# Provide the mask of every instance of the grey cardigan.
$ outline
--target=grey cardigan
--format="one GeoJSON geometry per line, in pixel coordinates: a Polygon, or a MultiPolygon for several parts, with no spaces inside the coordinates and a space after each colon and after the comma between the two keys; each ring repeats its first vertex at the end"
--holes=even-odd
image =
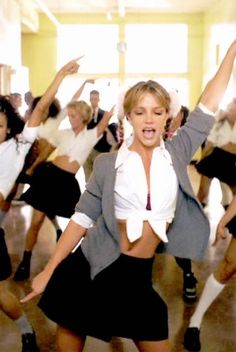
{"type": "MultiPolygon", "coordinates": [[[[202,260],[207,247],[210,231],[209,221],[205,215],[200,204],[196,198],[188,176],[187,167],[196,151],[206,138],[212,128],[214,121],[214,117],[204,113],[198,106],[189,116],[185,125],[178,130],[178,134],[171,139],[165,142],[166,148],[170,153],[179,184],[176,209],[174,219],[168,230],[168,243],[163,243],[158,247],[158,251],[180,257],[189,258],[195,260],[202,260]]],[[[117,222],[115,218],[114,209],[114,187],[116,174],[115,163],[118,151],[102,154],[96,158],[93,174],[88,183],[85,190],[76,206],[75,210],[84,213],[94,220],[95,225],[87,230],[87,233],[81,244],[82,251],[90,264],[91,272],[91,278],[93,278],[103,269],[109,265],[119,257],[120,253],[120,248],[119,243],[120,239],[117,222]]]]}

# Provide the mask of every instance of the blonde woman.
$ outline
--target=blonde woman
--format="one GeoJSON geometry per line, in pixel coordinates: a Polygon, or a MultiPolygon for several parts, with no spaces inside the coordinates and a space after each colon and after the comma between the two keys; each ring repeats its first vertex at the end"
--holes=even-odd
{"type": "Polygon", "coordinates": [[[138,350],[148,352],[170,352],[167,306],[158,293],[152,286],[152,269],[154,256],[160,244],[164,244],[164,250],[177,256],[201,260],[207,247],[210,229],[208,220],[195,196],[188,177],[187,167],[196,150],[206,138],[214,122],[214,114],[225,91],[230,78],[236,53],[236,40],[229,49],[220,67],[201,95],[198,105],[190,115],[186,123],[171,140],[163,141],[162,136],[169,113],[170,97],[164,88],[155,81],[139,82],[126,92],[124,100],[124,113],[133,127],[133,134],[116,152],[103,154],[97,157],[92,175],[69,223],[61,237],[54,253],[43,271],[33,280],[32,290],[22,303],[45,291],[38,305],[48,317],[57,323],[57,347],[60,352],[67,351],[74,352],[83,351],[86,336],[93,336],[108,342],[114,336],[129,338],[133,340],[138,350]],[[73,251],[79,242],[79,247],[73,251]]]}
{"type": "MultiPolygon", "coordinates": [[[[73,101],[67,103],[67,112],[69,119],[70,127],[66,129],[57,130],[49,140],[51,147],[51,151],[57,149],[56,157],[51,161],[44,161],[35,169],[31,180],[31,184],[29,188],[21,197],[25,202],[33,207],[33,211],[31,223],[26,235],[25,247],[22,260],[15,273],[14,278],[17,281],[28,279],[30,275],[30,264],[32,252],[37,240],[39,231],[46,216],[50,219],[54,219],[57,216],[68,218],[74,213],[74,208],[80,197],[81,193],[79,184],[76,178],[76,174],[80,168],[85,162],[94,145],[97,143],[106,128],[113,113],[113,108],[110,112],[106,111],[103,117],[96,127],[92,129],[87,129],[87,125],[91,118],[91,107],[84,101],[73,101]]],[[[58,85],[58,81],[54,81],[54,90],[57,90],[58,85]]]]}

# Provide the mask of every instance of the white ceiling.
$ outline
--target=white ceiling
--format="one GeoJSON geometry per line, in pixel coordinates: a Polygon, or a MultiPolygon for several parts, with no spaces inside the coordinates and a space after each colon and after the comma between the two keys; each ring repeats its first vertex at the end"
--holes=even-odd
{"type": "Polygon", "coordinates": [[[35,0],[36,3],[42,3],[46,5],[51,12],[55,14],[57,13],[78,12],[78,13],[85,12],[95,13],[102,12],[106,13],[108,12],[112,13],[116,13],[120,11],[129,12],[169,12],[180,13],[186,12],[190,13],[203,12],[214,6],[217,2],[218,4],[220,0],[35,0]]]}

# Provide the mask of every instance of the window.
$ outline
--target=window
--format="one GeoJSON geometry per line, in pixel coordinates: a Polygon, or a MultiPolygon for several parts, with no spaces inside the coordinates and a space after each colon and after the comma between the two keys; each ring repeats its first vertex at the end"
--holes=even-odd
{"type": "Polygon", "coordinates": [[[83,54],[86,56],[80,60],[81,66],[79,70],[80,74],[73,77],[68,77],[60,88],[58,96],[63,105],[68,102],[73,94],[79,87],[85,78],[97,78],[94,85],[87,85],[81,97],[88,102],[90,89],[98,89],[101,93],[101,106],[105,109],[110,109],[113,104],[117,102],[117,96],[123,85],[127,87],[141,80],[153,79],[159,81],[167,90],[172,89],[177,89],[183,102],[183,105],[189,105],[188,88],[188,79],[187,75],[188,69],[188,26],[185,24],[125,24],[125,37],[120,43],[119,32],[119,25],[107,24],[87,24],[85,25],[61,25],[58,34],[58,67],[60,67],[66,62],[83,54]],[[119,61],[120,55],[124,56],[124,60],[119,61]],[[119,44],[123,46],[119,51],[119,44]]]}
{"type": "Polygon", "coordinates": [[[116,46],[118,41],[118,25],[94,25],[61,25],[58,32],[58,67],[60,67],[69,60],[84,54],[86,56],[81,61],[81,65],[80,72],[89,74],[94,73],[117,73],[119,69],[119,64],[117,48],[116,46]]]}
{"type": "MultiPolygon", "coordinates": [[[[229,46],[233,41],[235,37],[236,25],[234,24],[220,24],[212,26],[211,32],[211,50],[208,50],[211,54],[209,61],[209,72],[211,76],[212,76],[218,66],[223,58],[229,46]]],[[[236,85],[236,65],[234,65],[234,69],[228,86],[225,94],[220,104],[220,108],[224,109],[227,105],[232,99],[235,95],[236,85]]]]}
{"type": "Polygon", "coordinates": [[[188,34],[187,25],[183,24],[134,24],[126,26],[126,41],[127,45],[126,58],[126,73],[133,73],[143,72],[147,73],[153,72],[166,73],[182,73],[187,72],[187,50],[188,34]]]}

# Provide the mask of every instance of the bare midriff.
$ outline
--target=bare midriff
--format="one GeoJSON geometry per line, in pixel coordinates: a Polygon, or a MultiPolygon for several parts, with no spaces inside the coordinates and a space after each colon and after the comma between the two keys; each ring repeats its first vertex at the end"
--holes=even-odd
{"type": "Polygon", "coordinates": [[[117,220],[118,225],[120,234],[120,248],[122,253],[131,256],[143,258],[152,258],[155,253],[157,247],[161,241],[159,237],[155,234],[150,225],[147,221],[143,221],[143,226],[142,235],[139,239],[132,243],[129,240],[127,236],[126,225],[126,220],[117,220]]]}
{"type": "Polygon", "coordinates": [[[231,142],[228,143],[221,147],[221,149],[227,152],[234,154],[236,154],[236,144],[235,144],[231,142]]]}
{"type": "Polygon", "coordinates": [[[76,174],[80,167],[80,164],[76,161],[69,162],[69,157],[65,155],[61,155],[63,156],[56,156],[56,157],[52,162],[54,165],[63,170],[73,174],[76,174]]]}
{"type": "Polygon", "coordinates": [[[40,138],[36,140],[37,142],[37,147],[40,154],[48,145],[49,144],[46,139],[42,138],[40,138]]]}

